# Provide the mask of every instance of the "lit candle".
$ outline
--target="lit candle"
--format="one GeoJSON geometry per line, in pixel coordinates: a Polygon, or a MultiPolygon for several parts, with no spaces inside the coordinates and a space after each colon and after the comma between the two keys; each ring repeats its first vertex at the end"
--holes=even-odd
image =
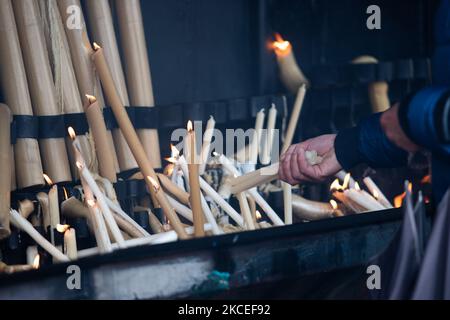
{"type": "Polygon", "coordinates": [[[366,177],[363,181],[376,200],[386,208],[388,209],[393,208],[392,204],[390,202],[375,183],[370,177],[366,177]]]}
{"type": "Polygon", "coordinates": [[[265,143],[263,143],[263,153],[262,151],[263,156],[260,162],[264,165],[268,165],[271,161],[271,153],[273,145],[274,133],[275,128],[276,124],[277,110],[274,104],[272,106],[269,111],[268,118],[267,128],[265,136],[265,143]]]}
{"type": "Polygon", "coordinates": [[[344,215],[341,210],[340,210],[336,201],[332,199],[331,201],[330,199],[330,203],[334,211],[334,215],[335,217],[339,217],[344,216],[344,215]]]}
{"type": "Polygon", "coordinates": [[[214,133],[215,125],[216,123],[213,116],[212,115],[207,123],[206,129],[203,138],[203,143],[201,153],[201,161],[199,170],[199,174],[202,175],[204,174],[205,170],[210,154],[210,149],[211,143],[214,133]]]}
{"type": "Polygon", "coordinates": [[[189,121],[187,131],[188,129],[188,133],[186,139],[186,146],[188,165],[189,176],[190,196],[190,205],[193,213],[195,236],[200,237],[204,236],[204,232],[203,228],[204,224],[202,207],[201,202],[200,188],[199,177],[199,165],[197,161],[196,137],[193,128],[192,123],[193,122],[189,121]]]}
{"type": "MultiPolygon", "coordinates": [[[[217,235],[223,233],[219,227],[202,193],[201,194],[201,203],[203,211],[208,222],[211,226],[213,234],[217,235]]],[[[179,165],[187,182],[188,187],[190,188],[189,175],[189,171],[186,159],[182,156],[179,156],[178,150],[174,150],[174,153],[177,157],[177,165],[179,165]]],[[[207,193],[204,188],[205,184],[209,186],[203,178],[199,177],[200,187],[203,190],[207,193]]],[[[211,188],[213,191],[215,190],[211,188]]]]}
{"type": "Polygon", "coordinates": [[[344,194],[350,199],[359,205],[365,208],[369,211],[375,211],[384,210],[385,208],[366,192],[360,189],[359,185],[356,181],[355,185],[355,189],[349,189],[344,191],[344,194]]]}
{"type": "Polygon", "coordinates": [[[9,219],[11,184],[11,177],[12,173],[11,168],[11,147],[10,132],[11,114],[8,107],[4,104],[0,104],[0,240],[5,239],[11,235],[9,219]]]}
{"type": "Polygon", "coordinates": [[[54,185],[52,180],[50,179],[48,175],[44,174],[44,178],[46,181],[48,185],[52,186],[48,194],[49,204],[49,211],[50,219],[51,231],[53,234],[53,231],[60,223],[59,198],[57,185],[54,185]]]}
{"type": "MultiPolygon", "coordinates": [[[[111,107],[121,130],[138,164],[143,176],[147,177],[145,180],[149,189],[153,196],[154,205],[163,202],[167,205],[168,201],[164,192],[159,187],[158,179],[151,163],[127,113],[120,99],[111,77],[111,73],[103,55],[100,47],[96,46],[96,52],[92,55],[106,95],[111,103],[111,107]],[[158,184],[158,188],[155,187],[148,178],[149,177],[158,184]],[[155,192],[156,188],[158,190],[157,195],[155,192]]],[[[163,211],[177,233],[180,239],[185,239],[188,237],[178,217],[172,207],[166,205],[163,211]]]]}
{"type": "Polygon", "coordinates": [[[85,105],[85,112],[92,134],[94,140],[95,146],[99,167],[99,174],[115,184],[117,180],[116,172],[114,162],[114,158],[109,147],[109,140],[108,133],[103,115],[98,102],[94,96],[86,95],[87,102],[85,105]]]}
{"type": "Polygon", "coordinates": [[[276,34],[276,40],[273,44],[273,48],[275,51],[280,71],[280,77],[283,83],[292,93],[296,93],[300,86],[304,84],[309,85],[309,81],[301,70],[299,66],[293,53],[292,46],[290,42],[285,40],[278,34],[276,34]]]}

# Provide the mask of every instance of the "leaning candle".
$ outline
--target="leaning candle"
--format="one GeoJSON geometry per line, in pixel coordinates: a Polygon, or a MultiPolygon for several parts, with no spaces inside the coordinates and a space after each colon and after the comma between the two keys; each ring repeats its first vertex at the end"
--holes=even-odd
{"type": "Polygon", "coordinates": [[[34,241],[51,255],[57,260],[61,262],[68,262],[69,258],[63,254],[55,247],[43,237],[40,234],[34,227],[15,210],[10,211],[11,218],[11,222],[14,226],[28,234],[34,241]]]}
{"type": "Polygon", "coordinates": [[[0,240],[7,238],[11,233],[9,219],[11,184],[11,147],[10,132],[11,114],[8,107],[4,104],[0,104],[0,240]]]}
{"type": "Polygon", "coordinates": [[[189,121],[188,126],[188,131],[186,139],[186,150],[188,154],[187,160],[188,160],[189,179],[190,193],[190,205],[193,213],[194,223],[194,235],[197,237],[201,237],[205,235],[203,228],[204,224],[202,207],[201,202],[199,179],[199,166],[197,162],[196,140],[195,133],[193,129],[192,123],[193,122],[189,121]]]}
{"type": "MultiPolygon", "coordinates": [[[[158,200],[160,201],[159,203],[164,212],[168,212],[170,213],[167,217],[171,222],[175,219],[179,220],[179,219],[175,212],[173,208],[170,204],[166,195],[163,197],[159,197],[158,200]]],[[[151,184],[154,189],[155,195],[159,195],[162,191],[161,187],[157,181],[151,177],[147,175],[147,179],[151,184]]],[[[177,234],[181,235],[185,234],[184,238],[179,238],[183,239],[187,238],[187,234],[182,226],[181,221],[179,225],[172,224],[177,234]],[[184,230],[182,232],[176,230],[179,226],[180,227],[184,230]]]]}
{"type": "Polygon", "coordinates": [[[65,252],[68,257],[71,261],[77,260],[77,251],[76,233],[75,229],[71,228],[69,228],[64,234],[64,244],[65,252]]]}
{"type": "Polygon", "coordinates": [[[294,105],[286,132],[281,153],[283,155],[292,144],[294,136],[297,128],[298,123],[301,113],[303,106],[306,93],[306,86],[302,84],[298,90],[296,99],[294,105]]]}
{"type": "Polygon", "coordinates": [[[389,200],[386,197],[375,183],[370,177],[366,177],[363,181],[376,200],[381,203],[384,207],[388,209],[393,207],[389,200]]]}
{"type": "Polygon", "coordinates": [[[353,189],[345,190],[344,193],[346,196],[357,204],[365,208],[369,211],[377,211],[386,209],[366,192],[360,189],[358,183],[355,184],[355,189],[353,189]]]}
{"type": "Polygon", "coordinates": [[[202,175],[204,174],[205,170],[210,154],[210,149],[211,143],[213,136],[216,122],[215,121],[213,116],[212,115],[207,123],[207,124],[203,139],[203,143],[201,153],[201,161],[199,170],[199,174],[202,175]]]}
{"type": "MultiPolygon", "coordinates": [[[[257,185],[251,185],[250,188],[239,188],[236,186],[231,186],[237,189],[235,193],[246,191],[256,202],[264,211],[276,226],[280,226],[284,225],[284,223],[270,206],[258,192],[256,188],[253,188],[257,185]]],[[[234,180],[240,179],[242,177],[235,167],[233,165],[230,160],[223,155],[219,156],[216,152],[214,156],[218,157],[219,161],[228,173],[235,176],[234,180]]],[[[258,170],[257,176],[259,176],[264,172],[265,174],[269,174],[269,182],[277,177],[270,174],[272,174],[278,170],[278,163],[274,166],[263,168],[264,171],[258,170]]]]}
{"type": "MultiPolygon", "coordinates": [[[[156,182],[158,182],[158,178],[141,142],[125,109],[121,102],[113,82],[111,79],[111,75],[109,68],[101,51],[98,52],[99,47],[96,47],[97,51],[93,56],[94,62],[97,68],[105,93],[109,97],[108,99],[111,103],[111,107],[121,130],[138,164],[142,174],[146,177],[151,177],[156,182]]],[[[166,210],[162,210],[176,231],[180,239],[186,239],[187,235],[181,224],[180,220],[174,211],[170,206],[165,206],[166,210]]],[[[163,190],[157,189],[159,190],[157,194],[155,192],[155,187],[148,178],[145,179],[145,180],[150,191],[158,202],[165,202],[167,205],[167,199],[163,190]]]]}
{"type": "Polygon", "coordinates": [[[247,198],[245,194],[246,193],[238,193],[240,194],[236,194],[236,198],[238,199],[242,216],[243,216],[245,222],[245,226],[250,230],[254,230],[256,229],[252,216],[248,202],[247,198]]]}
{"type": "Polygon", "coordinates": [[[109,147],[109,139],[106,126],[101,109],[97,100],[94,96],[86,95],[87,102],[85,104],[85,113],[91,130],[95,145],[95,147],[99,165],[99,174],[114,183],[117,181],[116,172],[112,153],[109,147]]]}
{"type": "Polygon", "coordinates": [[[104,194],[102,193],[90,172],[85,166],[78,162],[77,166],[80,172],[80,176],[82,177],[93,193],[97,199],[98,204],[101,210],[107,224],[116,242],[118,243],[119,247],[124,247],[124,239],[117,224],[114,219],[109,207],[106,202],[104,194]]]}
{"type": "Polygon", "coordinates": [[[87,201],[87,203],[91,218],[89,221],[93,224],[92,226],[96,240],[97,245],[99,248],[100,252],[104,253],[108,253],[113,251],[112,243],[109,237],[107,228],[104,219],[96,202],[92,199],[87,201]]]}

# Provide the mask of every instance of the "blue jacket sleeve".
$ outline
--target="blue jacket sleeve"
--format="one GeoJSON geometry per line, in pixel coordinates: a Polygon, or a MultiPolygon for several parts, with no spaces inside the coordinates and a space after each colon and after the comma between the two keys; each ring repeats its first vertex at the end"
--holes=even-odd
{"type": "Polygon", "coordinates": [[[431,151],[444,157],[450,157],[450,92],[448,86],[431,86],[421,90],[409,98],[402,102],[399,111],[399,118],[402,128],[409,138],[417,144],[431,151]]]}
{"type": "Polygon", "coordinates": [[[401,166],[407,164],[407,153],[392,143],[383,132],[380,122],[380,118],[381,114],[375,114],[364,120],[356,127],[340,131],[335,140],[335,148],[337,159],[343,168],[347,170],[361,163],[365,163],[374,168],[401,166]]]}

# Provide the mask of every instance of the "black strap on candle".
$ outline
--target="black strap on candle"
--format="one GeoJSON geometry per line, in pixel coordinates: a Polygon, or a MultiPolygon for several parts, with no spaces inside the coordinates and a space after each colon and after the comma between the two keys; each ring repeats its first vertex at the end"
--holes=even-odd
{"type": "Polygon", "coordinates": [[[32,116],[26,115],[14,115],[13,120],[13,124],[12,126],[14,130],[11,134],[12,138],[11,140],[14,142],[18,139],[39,139],[39,122],[37,118],[32,116]]]}
{"type": "Polygon", "coordinates": [[[65,138],[66,134],[66,130],[64,118],[64,115],[56,115],[54,116],[38,116],[39,126],[39,139],[65,138]]]}
{"type": "MultiPolygon", "coordinates": [[[[74,114],[68,114],[64,115],[65,128],[67,129],[67,128],[71,127],[73,128],[77,135],[84,135],[88,133],[89,131],[89,127],[85,113],[78,113],[74,114]]],[[[65,132],[66,136],[68,135],[68,131],[66,129],[65,132]]]]}

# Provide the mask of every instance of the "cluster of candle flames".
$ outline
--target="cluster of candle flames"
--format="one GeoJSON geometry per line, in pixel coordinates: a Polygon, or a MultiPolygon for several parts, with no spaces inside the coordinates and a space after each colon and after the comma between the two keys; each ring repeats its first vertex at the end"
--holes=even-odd
{"type": "MultiPolygon", "coordinates": [[[[349,188],[349,184],[351,177],[350,173],[345,176],[343,184],[341,186],[339,179],[334,180],[330,187],[330,191],[343,191],[349,188]]],[[[404,200],[406,196],[406,192],[404,192],[399,195],[395,196],[393,200],[393,204],[395,208],[401,208],[404,200]]],[[[431,184],[431,175],[427,175],[421,180],[421,184],[431,184]]],[[[333,209],[337,209],[339,204],[334,200],[330,200],[330,203],[333,209]]],[[[377,191],[373,190],[372,196],[377,200],[379,199],[379,195],[377,191]]],[[[409,192],[413,192],[413,184],[410,182],[408,185],[409,192]]],[[[361,190],[360,186],[356,181],[354,188],[357,190],[361,190]]],[[[429,203],[429,200],[426,196],[425,203],[429,203]]]]}

